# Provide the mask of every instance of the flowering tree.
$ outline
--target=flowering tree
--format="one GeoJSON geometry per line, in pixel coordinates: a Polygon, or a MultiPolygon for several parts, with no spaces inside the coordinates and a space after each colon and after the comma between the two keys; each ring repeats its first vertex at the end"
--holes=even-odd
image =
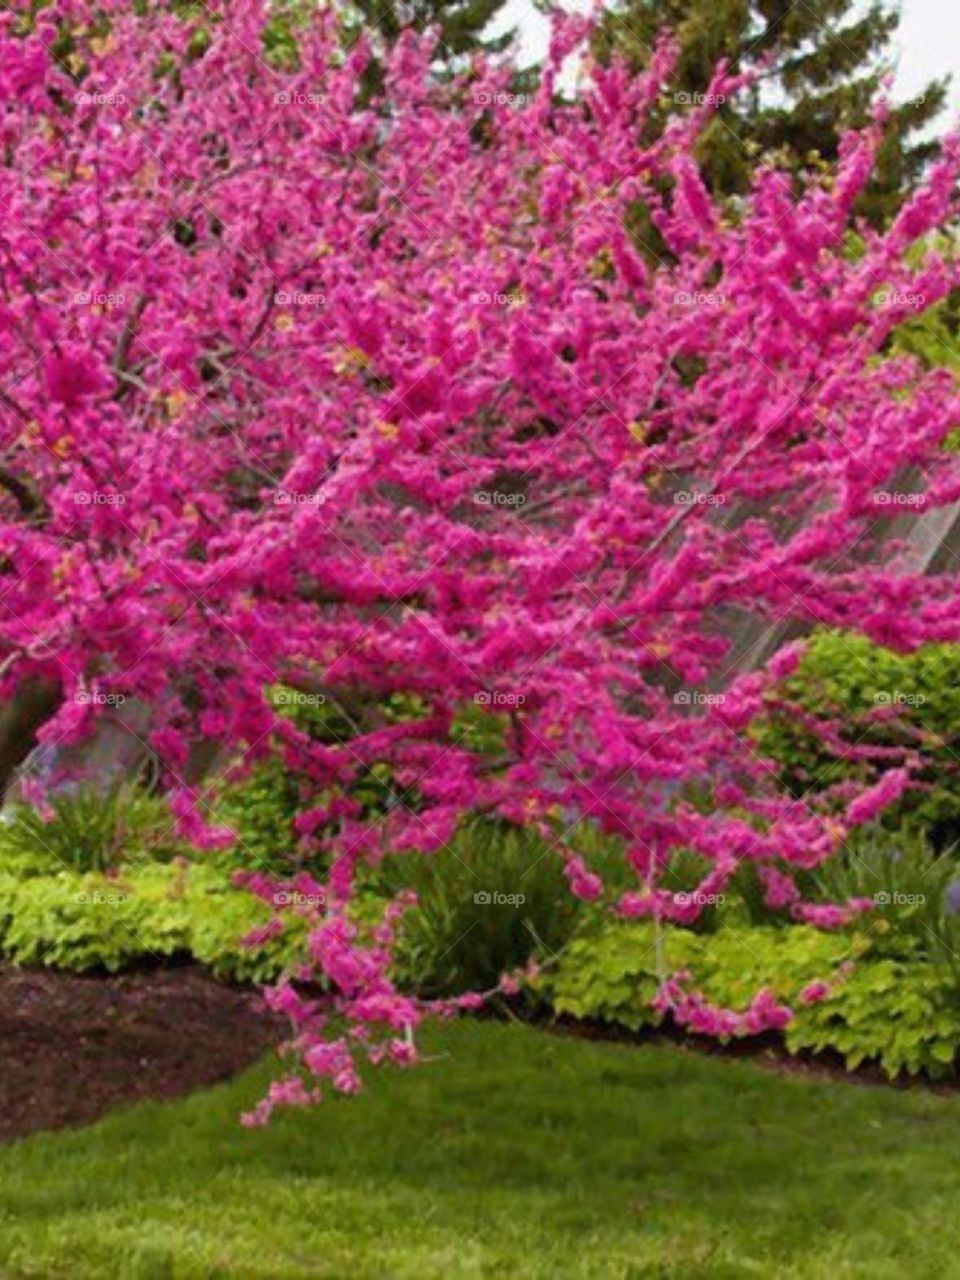
{"type": "MultiPolygon", "coordinates": [[[[956,141],[886,233],[848,245],[849,210],[870,174],[876,132],[848,137],[837,171],[796,198],[786,177],[762,170],[741,209],[713,204],[689,155],[715,101],[739,88],[723,74],[645,150],[637,141],[675,52],[665,41],[645,75],[599,70],[574,103],[557,100],[556,71],[585,32],[577,21],[558,21],[541,89],[527,102],[509,94],[509,68],[480,60],[450,84],[432,78],[430,43],[405,36],[387,58],[382,98],[357,98],[368,48],[341,49],[329,15],[301,31],[295,71],[264,63],[262,0],[210,6],[212,37],[199,58],[190,25],[155,8],[142,18],[111,2],[106,28],[77,0],[60,0],[23,31],[8,12],[0,20],[0,209],[0,487],[0,661],[6,698],[38,684],[54,693],[40,741],[77,742],[126,697],[150,707],[149,743],[162,762],[181,830],[202,846],[228,837],[208,824],[208,796],[188,780],[189,751],[202,739],[246,765],[277,746],[316,788],[299,828],[330,855],[325,883],[299,882],[317,905],[302,970],[271,996],[291,1017],[307,1072],[353,1091],[356,1052],[408,1062],[424,1007],[395,991],[386,973],[400,899],[371,936],[361,936],[348,911],[357,865],[393,849],[419,856],[441,849],[466,813],[488,812],[547,831],[575,892],[627,915],[688,923],[745,858],[757,864],[771,902],[827,926],[859,904],[814,908],[800,902],[789,869],[816,865],[908,784],[909,752],[869,792],[827,791],[811,807],[781,792],[744,732],[801,651],[786,645],[760,672],[732,677],[728,619],[839,625],[903,649],[960,635],[956,578],[912,575],[888,529],[891,512],[910,520],[960,498],[957,464],[940,446],[960,413],[955,381],[906,357],[878,360],[893,328],[957,284],[957,267],[935,253],[905,253],[955,213],[956,141]],[[566,838],[584,820],[621,839],[637,885],[613,895],[566,838]],[[267,690],[278,683],[343,709],[344,740],[319,743],[278,712],[267,690]],[[675,850],[694,849],[711,866],[697,893],[678,900],[661,881],[675,850]],[[352,794],[355,781],[386,760],[400,801],[371,817],[352,794]],[[636,240],[643,208],[669,250],[657,264],[636,240]],[[330,998],[309,1004],[296,979],[323,978],[330,998]],[[501,727],[495,751],[471,729],[479,715],[501,727]],[[353,1032],[328,1036],[323,1020],[331,1003],[353,1032]],[[407,699],[408,715],[382,714],[393,695],[407,699]]],[[[666,991],[678,1015],[721,1030],[730,1024],[673,986],[666,991]]],[[[269,1105],[316,1096],[299,1078],[275,1086],[269,1105]]],[[[759,996],[750,1026],[777,1025],[788,1013],[759,996]]],[[[254,875],[251,888],[271,898],[275,886],[254,875]]]]}

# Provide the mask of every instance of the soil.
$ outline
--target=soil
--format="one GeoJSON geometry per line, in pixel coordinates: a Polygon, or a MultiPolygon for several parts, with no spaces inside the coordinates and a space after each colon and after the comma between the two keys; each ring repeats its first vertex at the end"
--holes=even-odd
{"type": "Polygon", "coordinates": [[[233,1077],[282,1039],[285,1025],[266,1011],[259,993],[219,983],[199,966],[189,965],[134,971],[112,976],[86,976],[0,965],[0,1143],[32,1132],[89,1123],[118,1104],[149,1098],[172,1098],[233,1077]]]}

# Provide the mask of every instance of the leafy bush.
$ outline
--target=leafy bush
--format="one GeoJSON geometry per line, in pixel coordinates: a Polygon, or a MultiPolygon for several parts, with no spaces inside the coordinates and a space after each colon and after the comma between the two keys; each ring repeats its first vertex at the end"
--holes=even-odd
{"type": "Polygon", "coordinates": [[[943,982],[952,981],[960,995],[960,921],[951,902],[951,886],[960,879],[960,867],[952,852],[938,854],[923,834],[906,829],[894,833],[875,828],[855,833],[840,852],[809,876],[804,887],[812,896],[839,902],[853,897],[874,899],[875,909],[869,921],[873,952],[900,958],[917,956],[943,968],[943,982]]]}
{"type": "Polygon", "coordinates": [[[960,1039],[960,1012],[953,989],[945,989],[940,968],[922,961],[870,956],[855,966],[823,1001],[801,1006],[786,1031],[786,1044],[791,1051],[832,1049],[843,1055],[849,1070],[868,1060],[878,1062],[891,1079],[901,1073],[939,1077],[953,1072],[960,1039]]]}
{"type": "Polygon", "coordinates": [[[828,933],[808,927],[726,929],[704,936],[685,929],[665,928],[658,944],[654,924],[615,922],[573,941],[557,967],[542,974],[537,985],[559,1014],[595,1018],[634,1030],[660,1024],[663,1016],[650,1006],[662,978],[689,968],[697,974],[697,988],[713,1005],[742,1010],[758,990],[766,986],[795,1013],[784,1034],[788,1051],[832,1049],[842,1054],[850,1070],[868,1060],[879,1062],[891,1079],[900,1073],[942,1075],[951,1070],[960,1040],[960,1009],[952,985],[938,966],[919,959],[900,959],[876,954],[867,935],[828,933]],[[825,998],[807,1003],[800,998],[804,988],[819,981],[828,984],[825,998]]]}
{"type": "Polygon", "coordinates": [[[697,974],[698,986],[713,1002],[736,1008],[747,1003],[759,988],[768,986],[789,1003],[807,983],[829,976],[851,949],[850,938],[808,927],[723,929],[713,934],[699,934],[685,928],[663,926],[659,938],[653,921],[636,923],[605,923],[597,930],[573,941],[556,969],[545,972],[542,983],[557,1012],[620,1023],[632,1029],[660,1023],[661,1017],[650,1005],[664,978],[689,968],[697,974]]]}
{"type": "Polygon", "coordinates": [[[547,969],[537,983],[538,991],[547,996],[558,1014],[568,1014],[578,1018],[595,1018],[636,1030],[646,1025],[658,1025],[662,1018],[650,1005],[664,977],[697,964],[702,960],[706,944],[706,936],[684,929],[664,929],[659,942],[653,923],[607,926],[571,941],[557,968],[547,969]]]}
{"type": "Polygon", "coordinates": [[[277,757],[256,765],[247,778],[226,787],[217,804],[217,820],[236,832],[236,841],[220,857],[220,863],[286,875],[297,862],[298,835],[292,823],[302,805],[300,781],[277,757]]]}
{"type": "Polygon", "coordinates": [[[245,891],[233,888],[221,870],[203,865],[146,863],[125,875],[109,876],[68,872],[22,876],[0,872],[0,947],[6,957],[20,964],[41,964],[77,971],[100,969],[114,971],[134,963],[185,955],[209,966],[219,977],[263,981],[274,978],[295,957],[298,945],[302,944],[302,921],[292,916],[282,936],[248,946],[243,939],[270,919],[269,907],[245,891]]]}
{"type": "MultiPolygon", "coordinates": [[[[316,851],[314,840],[303,840],[293,821],[308,803],[317,804],[330,797],[317,794],[313,783],[290,765],[278,750],[252,768],[247,775],[225,786],[217,800],[215,820],[235,831],[238,839],[219,857],[220,864],[288,876],[298,869],[320,871],[327,859],[316,851]]],[[[364,699],[350,710],[321,693],[305,693],[280,683],[269,690],[275,710],[315,742],[335,746],[351,739],[359,720],[372,713],[375,722],[396,725],[422,715],[422,705],[415,696],[393,692],[378,699],[364,699]]],[[[379,819],[399,802],[413,809],[420,803],[415,791],[400,786],[388,761],[375,761],[362,770],[346,791],[365,817],[379,819]]],[[[335,822],[316,829],[318,839],[332,836],[339,825],[335,822]]]]}
{"type": "MultiPolygon", "coordinates": [[[[784,695],[804,713],[840,720],[842,739],[851,745],[919,749],[924,765],[915,785],[884,817],[891,828],[907,820],[930,829],[939,847],[960,837],[956,815],[960,809],[960,646],[930,644],[909,655],[899,654],[849,633],[825,631],[815,634],[797,672],[782,685],[784,695]]],[[[829,751],[816,730],[803,724],[794,712],[776,710],[753,728],[760,750],[779,763],[784,781],[796,795],[818,791],[844,779],[870,777],[870,764],[839,757],[829,751]]]]}
{"type": "MultiPolygon", "coordinates": [[[[960,355],[958,355],[957,336],[960,331],[960,295],[957,290],[952,290],[948,296],[940,302],[924,310],[921,316],[908,320],[899,325],[891,337],[891,348],[894,353],[905,353],[917,357],[929,368],[948,368],[956,374],[960,372],[960,355]]],[[[951,442],[955,448],[956,442],[955,435],[951,442]]]]}
{"type": "MultiPolygon", "coordinates": [[[[560,951],[589,912],[589,907],[571,894],[561,856],[545,839],[530,829],[477,818],[465,824],[448,847],[423,859],[390,854],[369,881],[368,890],[382,897],[409,886],[418,894],[418,906],[405,915],[395,972],[402,983],[426,995],[490,988],[504,972],[560,951]]],[[[578,848],[590,854],[591,862],[612,874],[615,852],[585,824],[580,825],[578,848]]]]}
{"type": "Polygon", "coordinates": [[[86,782],[55,793],[48,802],[53,814],[47,819],[34,807],[23,803],[5,807],[0,828],[0,871],[14,865],[50,871],[64,867],[80,872],[103,872],[140,858],[168,859],[178,851],[173,819],[164,800],[136,784],[120,782],[103,789],[86,782]]]}

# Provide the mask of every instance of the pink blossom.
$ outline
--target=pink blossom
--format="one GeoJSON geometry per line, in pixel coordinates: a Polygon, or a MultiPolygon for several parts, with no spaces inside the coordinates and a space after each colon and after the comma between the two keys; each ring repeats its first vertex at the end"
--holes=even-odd
{"type": "Polygon", "coordinates": [[[566,872],[572,893],[577,897],[587,901],[594,901],[602,895],[603,886],[600,877],[593,873],[589,872],[581,858],[575,856],[567,859],[566,866],[566,872]]]}
{"type": "Polygon", "coordinates": [[[825,999],[830,993],[830,989],[828,985],[821,981],[815,981],[806,985],[801,991],[799,997],[800,1001],[805,1004],[810,1004],[819,1002],[825,999]]]}

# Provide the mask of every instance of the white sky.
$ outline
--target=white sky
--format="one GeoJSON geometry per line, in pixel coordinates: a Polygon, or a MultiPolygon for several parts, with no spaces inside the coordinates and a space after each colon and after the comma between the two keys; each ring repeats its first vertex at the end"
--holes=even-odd
{"type": "Polygon", "coordinates": [[[896,89],[898,96],[909,97],[912,92],[917,92],[932,78],[953,72],[953,82],[950,87],[949,111],[944,113],[944,123],[951,122],[960,110],[960,7],[955,0],[903,0],[901,26],[898,34],[899,64],[896,89]]]}
{"type": "MultiPolygon", "coordinates": [[[[938,122],[937,131],[941,131],[960,114],[960,0],[901,0],[902,20],[896,43],[898,66],[893,98],[906,99],[919,92],[931,79],[953,72],[954,80],[950,90],[949,107],[938,122]]],[[[544,16],[535,9],[531,0],[506,0],[505,5],[490,29],[493,33],[513,26],[519,29],[523,61],[540,60],[546,49],[548,24],[544,16]]]]}

